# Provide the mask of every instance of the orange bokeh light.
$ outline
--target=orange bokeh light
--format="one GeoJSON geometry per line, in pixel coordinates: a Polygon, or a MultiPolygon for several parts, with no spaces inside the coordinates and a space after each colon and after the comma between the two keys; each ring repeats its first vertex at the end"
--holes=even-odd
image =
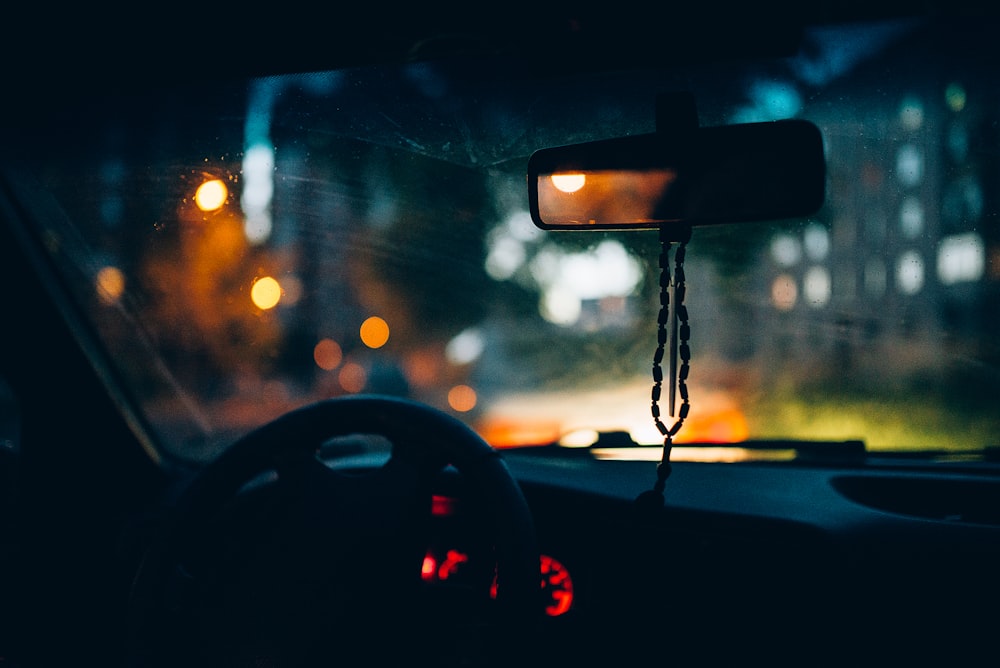
{"type": "Polygon", "coordinates": [[[323,338],[314,347],[313,354],[314,360],[318,367],[324,370],[329,371],[334,369],[340,365],[343,357],[340,345],[335,341],[329,338],[323,338]]]}
{"type": "Polygon", "coordinates": [[[338,381],[343,389],[349,393],[357,393],[363,390],[367,381],[367,375],[364,368],[359,364],[352,362],[344,364],[338,376],[338,381]]]}
{"type": "Polygon", "coordinates": [[[102,302],[106,304],[112,304],[116,302],[124,292],[125,288],[125,280],[124,275],[118,268],[111,266],[106,266],[99,271],[96,278],[96,284],[98,295],[102,302]]]}
{"type": "Polygon", "coordinates": [[[282,289],[277,280],[269,276],[256,279],[251,289],[251,298],[254,304],[262,310],[267,310],[276,306],[281,299],[282,295],[282,289]]]}
{"type": "Polygon", "coordinates": [[[425,388],[431,387],[437,382],[441,375],[442,356],[428,350],[417,350],[408,355],[403,361],[403,365],[407,379],[414,387],[425,388]]]}
{"type": "Polygon", "coordinates": [[[381,347],[386,344],[389,338],[389,327],[385,320],[377,316],[371,316],[362,323],[360,330],[360,336],[363,343],[370,348],[376,349],[381,347]]]}
{"type": "Polygon", "coordinates": [[[195,202],[199,209],[206,212],[218,210],[224,205],[228,197],[228,189],[223,181],[216,179],[212,179],[201,184],[198,188],[195,195],[195,202]]]}
{"type": "Polygon", "coordinates": [[[477,402],[477,395],[474,389],[466,385],[458,385],[449,390],[448,395],[448,402],[451,408],[459,412],[466,412],[472,410],[475,406],[477,402]]]}
{"type": "Polygon", "coordinates": [[[557,173],[550,176],[553,185],[559,190],[565,193],[572,193],[581,189],[586,184],[586,176],[581,173],[557,173]]]}

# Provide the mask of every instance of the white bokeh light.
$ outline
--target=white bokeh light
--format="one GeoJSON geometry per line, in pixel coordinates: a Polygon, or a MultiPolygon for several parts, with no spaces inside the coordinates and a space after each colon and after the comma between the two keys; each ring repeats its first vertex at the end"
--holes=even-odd
{"type": "Polygon", "coordinates": [[[897,154],[896,167],[896,174],[897,178],[901,184],[908,187],[912,187],[918,185],[921,181],[923,177],[923,156],[919,148],[911,144],[906,144],[900,148],[897,154]]]}
{"type": "Polygon", "coordinates": [[[470,328],[463,331],[450,340],[445,349],[445,355],[449,362],[460,365],[473,362],[480,357],[485,348],[485,341],[482,332],[475,328],[470,328]]]}
{"type": "Polygon", "coordinates": [[[913,295],[919,292],[923,287],[924,283],[925,269],[923,260],[919,253],[915,251],[908,251],[898,258],[896,269],[896,281],[900,292],[906,295],[913,295]]]}
{"type": "Polygon", "coordinates": [[[830,249],[830,239],[829,232],[826,227],[818,223],[812,223],[806,227],[803,237],[803,243],[806,253],[811,260],[816,261],[822,261],[826,259],[830,249]]]}
{"type": "Polygon", "coordinates": [[[549,321],[566,326],[575,324],[582,313],[582,301],[627,296],[633,293],[642,277],[642,270],[638,261],[617,241],[607,239],[588,252],[565,253],[551,246],[540,251],[532,264],[532,274],[542,289],[541,314],[549,321]]]}
{"type": "Polygon", "coordinates": [[[825,267],[816,266],[809,269],[804,277],[803,286],[804,297],[809,305],[815,307],[820,307],[825,305],[830,302],[832,291],[832,285],[830,273],[825,267]]]}
{"type": "Polygon", "coordinates": [[[262,243],[268,239],[272,230],[272,222],[270,209],[274,190],[273,176],[274,164],[274,149],[270,144],[259,143],[249,148],[243,156],[242,171],[242,184],[241,207],[245,216],[244,231],[247,238],[251,243],[262,243]]]}
{"type": "Polygon", "coordinates": [[[802,256],[802,247],[800,242],[795,236],[785,233],[777,235],[772,239],[770,249],[771,255],[776,264],[782,267],[789,267],[793,266],[799,262],[802,256]]]}
{"type": "Polygon", "coordinates": [[[562,286],[554,286],[544,291],[540,305],[540,313],[545,319],[554,324],[565,326],[571,326],[577,322],[582,312],[582,301],[572,290],[562,286]]]}
{"type": "Polygon", "coordinates": [[[974,232],[944,237],[939,244],[937,258],[937,269],[938,277],[944,285],[951,285],[962,282],[971,282],[979,280],[984,275],[985,267],[985,247],[981,236],[974,232]]]}

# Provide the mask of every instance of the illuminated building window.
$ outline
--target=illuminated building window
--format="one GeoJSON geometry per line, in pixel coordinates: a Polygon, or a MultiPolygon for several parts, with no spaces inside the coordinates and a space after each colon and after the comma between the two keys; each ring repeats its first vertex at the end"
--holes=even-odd
{"type": "Polygon", "coordinates": [[[250,147],[244,155],[242,172],[243,180],[243,191],[241,197],[241,206],[245,214],[244,233],[251,243],[260,244],[268,239],[272,230],[272,223],[270,207],[273,196],[274,149],[269,143],[263,142],[250,147]]]}
{"type": "Polygon", "coordinates": [[[829,252],[830,244],[830,236],[828,230],[823,225],[816,223],[811,223],[805,230],[803,239],[803,243],[807,256],[814,261],[821,261],[825,260],[829,252]]]}
{"type": "Polygon", "coordinates": [[[974,232],[956,235],[943,238],[938,246],[937,263],[937,271],[939,280],[946,285],[952,285],[957,283],[977,281],[983,277],[985,270],[985,248],[982,238],[974,232]]]}
{"type": "Polygon", "coordinates": [[[903,186],[910,187],[918,185],[921,181],[923,177],[923,156],[919,148],[912,144],[904,144],[899,150],[897,154],[896,165],[896,175],[898,180],[903,186]]]}
{"type": "Polygon", "coordinates": [[[919,292],[924,284],[925,269],[922,257],[915,251],[906,251],[897,261],[895,278],[898,289],[902,294],[913,295],[919,292]]]}
{"type": "Polygon", "coordinates": [[[788,311],[795,307],[798,297],[798,291],[796,282],[794,278],[787,274],[782,274],[775,278],[771,287],[771,300],[775,308],[782,311],[788,311]]]}
{"type": "Polygon", "coordinates": [[[790,234],[777,234],[772,240],[770,250],[773,259],[778,266],[785,267],[792,267],[800,261],[802,254],[802,248],[798,239],[794,236],[790,234]]]}
{"type": "Polygon", "coordinates": [[[948,106],[953,112],[959,112],[963,110],[966,104],[967,98],[965,89],[959,82],[952,82],[946,87],[945,94],[945,99],[948,106]]]}
{"type": "Polygon", "coordinates": [[[914,131],[920,129],[924,121],[924,107],[921,101],[914,97],[907,97],[902,102],[899,109],[899,120],[903,128],[909,131],[914,131]]]}
{"type": "Polygon", "coordinates": [[[832,290],[831,279],[829,271],[824,267],[817,266],[809,269],[804,277],[803,286],[803,295],[807,303],[813,307],[820,307],[825,305],[830,301],[832,290]]]}

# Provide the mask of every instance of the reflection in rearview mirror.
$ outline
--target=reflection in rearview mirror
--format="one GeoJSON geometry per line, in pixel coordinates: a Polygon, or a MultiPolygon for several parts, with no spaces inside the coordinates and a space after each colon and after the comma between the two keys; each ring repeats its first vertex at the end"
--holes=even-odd
{"type": "Polygon", "coordinates": [[[701,225],[787,218],[814,213],[823,203],[826,174],[822,140],[818,127],[806,121],[790,120],[695,129],[686,135],[649,134],[539,150],[530,157],[528,167],[529,198],[532,220],[542,229],[643,229],[675,224],[701,225]]]}
{"type": "Polygon", "coordinates": [[[545,219],[549,224],[582,225],[591,226],[612,221],[630,221],[643,226],[658,224],[655,208],[657,203],[669,196],[671,187],[678,177],[674,169],[622,170],[565,171],[539,176],[537,182],[539,211],[545,212],[545,219]]]}

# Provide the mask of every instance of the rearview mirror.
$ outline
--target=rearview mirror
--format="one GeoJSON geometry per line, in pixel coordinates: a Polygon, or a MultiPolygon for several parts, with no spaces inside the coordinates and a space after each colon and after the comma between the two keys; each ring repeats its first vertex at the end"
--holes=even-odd
{"type": "Polygon", "coordinates": [[[529,205],[532,219],[539,228],[572,230],[657,228],[670,225],[701,225],[787,218],[815,213],[824,201],[826,173],[822,137],[816,125],[800,119],[700,128],[677,134],[648,134],[538,150],[528,160],[529,205]]]}

